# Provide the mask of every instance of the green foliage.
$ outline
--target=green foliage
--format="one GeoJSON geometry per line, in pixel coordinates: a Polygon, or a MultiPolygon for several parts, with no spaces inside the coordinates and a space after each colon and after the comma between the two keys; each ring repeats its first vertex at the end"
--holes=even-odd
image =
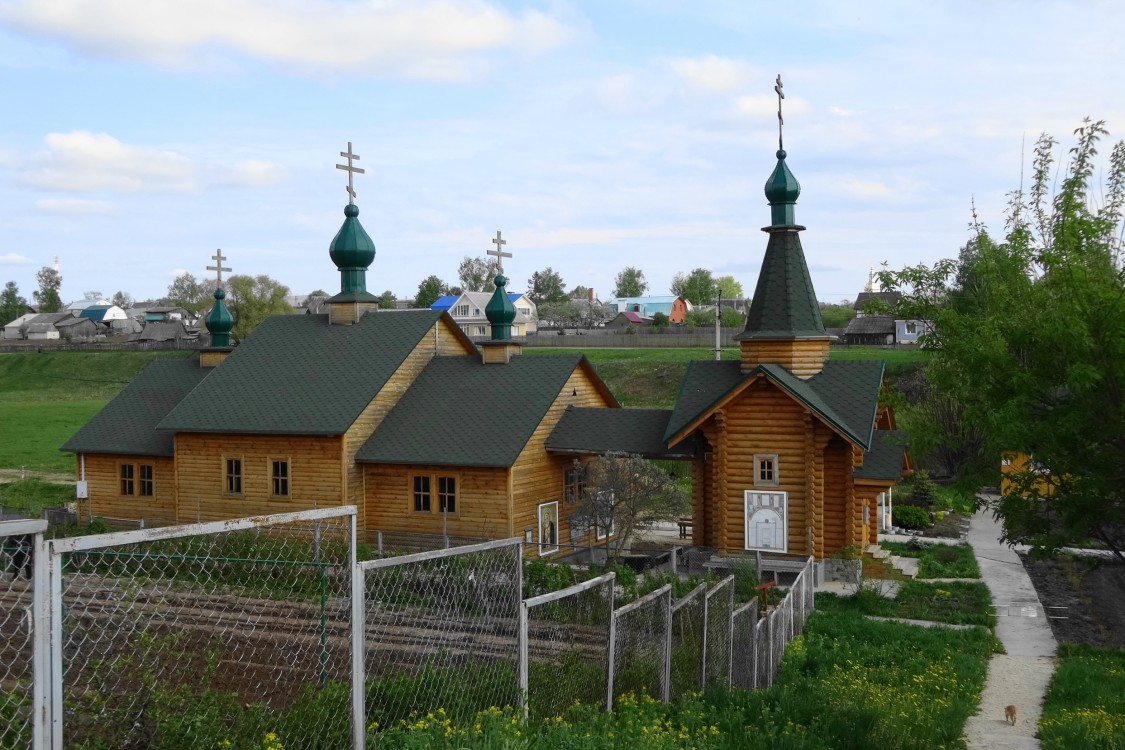
{"type": "Polygon", "coordinates": [[[938,485],[931,479],[928,471],[924,469],[918,469],[915,473],[900,485],[912,502],[937,510],[944,509],[945,498],[940,494],[938,485]]]}
{"type": "Polygon", "coordinates": [[[838,304],[820,303],[820,309],[823,325],[832,328],[845,328],[848,324],[850,320],[856,316],[856,312],[852,304],[845,301],[838,304]]]}
{"type": "Polygon", "coordinates": [[[42,313],[57,312],[62,310],[63,306],[59,296],[62,280],[61,275],[53,268],[45,266],[37,273],[36,277],[39,288],[32,293],[38,307],[38,311],[42,313]]]}
{"type": "Polygon", "coordinates": [[[237,341],[243,339],[266,318],[271,316],[292,313],[292,309],[286,301],[290,288],[263,274],[253,277],[246,275],[232,275],[227,282],[228,292],[227,305],[235,321],[232,334],[237,341]]]}
{"type": "Polygon", "coordinates": [[[448,285],[435,275],[430,275],[424,279],[419,283],[418,290],[414,302],[414,308],[428,308],[442,296],[450,293],[448,285]]]}
{"type": "Polygon", "coordinates": [[[528,288],[526,294],[529,299],[534,302],[537,306],[545,302],[558,303],[567,301],[566,286],[560,274],[548,266],[544,271],[535,271],[527,283],[528,288]]]}
{"type": "Polygon", "coordinates": [[[616,275],[615,282],[614,297],[639,297],[644,295],[649,285],[645,279],[643,271],[634,267],[627,267],[616,275]]]}
{"type": "Polygon", "coordinates": [[[719,276],[714,279],[717,295],[726,300],[739,300],[744,299],[744,295],[743,288],[740,282],[730,275],[719,276]]]}
{"type": "Polygon", "coordinates": [[[64,506],[75,499],[75,491],[72,485],[51,483],[32,478],[0,484],[0,505],[10,511],[19,511],[35,517],[39,516],[44,508],[52,508],[64,506]]]}
{"type": "Polygon", "coordinates": [[[479,257],[465,256],[458,267],[458,278],[461,289],[465,292],[493,292],[495,288],[494,278],[499,274],[499,264],[495,258],[484,259],[479,257]]]}
{"type": "Polygon", "coordinates": [[[1125,289],[1120,236],[1125,195],[1125,140],[1112,146],[1103,187],[1093,183],[1099,142],[1107,133],[1103,123],[1086,121],[1075,132],[1076,140],[1063,171],[1055,165],[1055,139],[1043,134],[1036,145],[1030,191],[1011,193],[1002,238],[996,239],[976,220],[973,237],[958,258],[884,274],[884,287],[905,290],[897,316],[933,320],[934,328],[924,342],[936,352],[926,375],[940,394],[956,403],[959,420],[979,427],[983,436],[974,459],[961,468],[961,475],[983,484],[996,484],[1001,450],[1010,450],[1033,456],[1037,466],[1056,480],[1049,495],[1029,477],[1020,491],[1003,498],[998,507],[1007,541],[1025,543],[1044,553],[1076,540],[1095,538],[1125,558],[1125,487],[1120,480],[1120,468],[1125,462],[1125,388],[1125,289]]]}
{"type": "Polygon", "coordinates": [[[701,305],[713,303],[717,296],[717,286],[710,270],[702,268],[696,268],[686,275],[681,272],[675,274],[671,283],[670,290],[673,294],[682,297],[694,305],[701,305]]]}
{"type": "Polygon", "coordinates": [[[18,285],[13,281],[8,281],[0,295],[0,326],[3,326],[27,312],[28,304],[27,300],[19,294],[18,285]]]}
{"type": "Polygon", "coordinates": [[[115,293],[111,299],[112,304],[125,309],[132,307],[134,301],[131,295],[123,291],[120,290],[115,293]]]}
{"type": "Polygon", "coordinates": [[[1125,650],[1096,648],[1092,646],[1062,643],[1058,651],[1059,663],[1055,670],[1045,698],[1037,736],[1046,750],[1064,750],[1077,747],[1105,750],[1116,750],[1125,746],[1125,650]]]}
{"type": "Polygon", "coordinates": [[[185,272],[174,279],[168,288],[163,302],[169,306],[177,306],[197,313],[201,313],[210,306],[214,288],[207,289],[206,284],[199,282],[192,273],[185,272]]]}
{"type": "Polygon", "coordinates": [[[892,521],[894,526],[907,529],[919,530],[931,527],[933,522],[928,512],[919,507],[895,504],[892,509],[892,521]]]}
{"type": "Polygon", "coordinates": [[[913,580],[904,582],[893,599],[883,596],[876,586],[865,583],[855,595],[848,596],[820,593],[816,594],[816,609],[828,612],[852,612],[865,615],[925,620],[955,624],[981,625],[987,627],[995,626],[995,617],[989,592],[984,583],[950,582],[935,584],[913,580]]]}
{"type": "Polygon", "coordinates": [[[379,310],[392,310],[396,309],[396,295],[390,290],[385,290],[378,298],[379,310]]]}
{"type": "Polygon", "coordinates": [[[912,543],[880,542],[880,546],[885,550],[901,557],[910,557],[919,559],[919,578],[980,578],[979,567],[971,548],[966,544],[953,545],[937,543],[916,545],[912,543]]]}
{"type": "Polygon", "coordinates": [[[652,328],[657,329],[657,330],[666,328],[670,325],[670,321],[668,317],[665,313],[659,311],[654,314],[652,320],[652,328]]]}

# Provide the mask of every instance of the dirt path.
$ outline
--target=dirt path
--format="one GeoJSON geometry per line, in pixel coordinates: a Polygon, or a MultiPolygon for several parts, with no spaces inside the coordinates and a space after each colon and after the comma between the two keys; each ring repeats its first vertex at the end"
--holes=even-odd
{"type": "Polygon", "coordinates": [[[999,541],[1001,526],[987,510],[973,516],[967,539],[977,557],[983,580],[990,590],[997,615],[996,635],[1007,652],[990,659],[986,683],[982,692],[979,713],[968,720],[965,732],[970,750],[992,750],[1040,748],[1035,733],[1047,687],[1054,670],[1057,644],[1031,581],[1015,551],[999,541]],[[1004,710],[1009,705],[1018,706],[1019,722],[1013,727],[1004,721],[1004,710]]]}

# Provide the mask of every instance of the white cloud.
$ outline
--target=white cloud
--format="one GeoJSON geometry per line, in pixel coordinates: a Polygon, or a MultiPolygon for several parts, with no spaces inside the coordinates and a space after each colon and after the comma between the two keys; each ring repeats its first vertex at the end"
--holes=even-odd
{"type": "Polygon", "coordinates": [[[73,214],[80,215],[109,214],[117,213],[120,209],[117,205],[104,201],[77,199],[43,199],[36,201],[36,206],[41,210],[53,213],[73,214]]]}
{"type": "Polygon", "coordinates": [[[25,256],[15,253],[7,253],[5,254],[0,254],[0,264],[9,265],[27,265],[32,263],[31,259],[25,256]]]}
{"type": "Polygon", "coordinates": [[[474,57],[507,48],[525,54],[539,54],[566,43],[575,33],[557,19],[530,9],[516,15],[488,0],[382,0],[350,4],[333,0],[193,0],[189,2],[155,2],[151,0],[12,0],[0,6],[0,23],[31,34],[62,40],[95,55],[141,60],[165,67],[188,68],[200,66],[200,61],[230,54],[331,73],[371,72],[434,80],[461,80],[479,72],[474,57]]]}
{"type": "Polygon", "coordinates": [[[141,191],[166,192],[191,192],[197,189],[196,170],[190,159],[171,151],[125,144],[109,135],[78,131],[67,133],[53,133],[46,136],[47,151],[32,158],[25,167],[23,178],[26,183],[39,188],[72,192],[103,192],[132,193],[141,191]]]}
{"type": "Polygon", "coordinates": [[[220,181],[235,185],[254,187],[270,187],[281,183],[288,179],[288,172],[279,165],[270,162],[255,160],[246,160],[238,163],[220,181]]]}
{"type": "Polygon", "coordinates": [[[747,63],[713,55],[706,55],[699,58],[679,58],[669,61],[669,65],[676,74],[689,88],[712,93],[729,93],[745,86],[753,79],[753,70],[747,63]]]}
{"type": "Polygon", "coordinates": [[[836,106],[829,106],[828,111],[835,115],[843,117],[850,117],[858,113],[854,110],[851,110],[836,106]]]}
{"type": "MultiPolygon", "coordinates": [[[[736,111],[741,115],[754,119],[770,116],[776,117],[778,109],[778,100],[776,95],[762,94],[764,95],[746,95],[737,98],[735,102],[736,111]]],[[[811,109],[807,101],[801,98],[786,97],[783,104],[783,115],[801,115],[809,113],[811,109]]]]}
{"type": "Polygon", "coordinates": [[[628,73],[623,73],[605,77],[598,81],[596,88],[598,101],[609,111],[620,114],[632,112],[636,108],[637,102],[636,90],[634,77],[628,73]]]}

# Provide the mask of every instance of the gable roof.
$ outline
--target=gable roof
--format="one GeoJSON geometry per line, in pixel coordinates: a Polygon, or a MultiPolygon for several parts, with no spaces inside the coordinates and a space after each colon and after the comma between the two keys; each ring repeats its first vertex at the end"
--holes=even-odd
{"type": "Polygon", "coordinates": [[[894,482],[902,477],[904,466],[904,452],[906,448],[906,432],[895,430],[880,430],[875,432],[870,450],[865,453],[863,465],[854,470],[853,475],[856,479],[863,479],[894,482]]]}
{"type": "Polygon", "coordinates": [[[146,321],[143,328],[139,333],[136,340],[145,341],[167,341],[186,337],[186,329],[182,320],[163,320],[159,321],[146,321]]]}
{"type": "Polygon", "coordinates": [[[73,317],[72,313],[68,311],[67,312],[47,313],[40,313],[26,323],[26,333],[42,333],[54,330],[57,322],[73,317]]]}
{"type": "Polygon", "coordinates": [[[844,333],[845,336],[860,335],[874,335],[893,334],[895,330],[895,323],[893,317],[881,315],[866,315],[853,318],[849,321],[844,333]]]}
{"type": "Polygon", "coordinates": [[[446,295],[438,298],[430,307],[430,310],[441,311],[449,310],[460,295],[446,295]]]}
{"type": "MultiPolygon", "coordinates": [[[[582,355],[515,356],[507,365],[481,364],[479,357],[440,357],[433,359],[356,454],[357,462],[451,466],[511,467],[573,372],[580,367],[586,369],[594,383],[604,389],[604,385],[582,355]]],[[[602,390],[610,404],[617,406],[609,390],[602,390]]]]}
{"type": "Polygon", "coordinates": [[[865,448],[870,446],[884,369],[882,361],[827,361],[821,372],[806,381],[798,378],[779,365],[772,364],[760,365],[744,375],[740,372],[741,363],[734,361],[692,361],[685,373],[664,438],[670,441],[691,425],[707,415],[721,401],[731,395],[759,374],[763,374],[809,409],[836,431],[865,448]]]}
{"type": "Polygon", "coordinates": [[[686,459],[695,456],[696,441],[683,441],[673,448],[667,448],[663,435],[672,411],[659,409],[607,409],[575,407],[571,405],[565,412],[546,442],[547,452],[585,454],[624,453],[649,458],[686,459]]]}
{"type": "Polygon", "coordinates": [[[172,432],[158,431],[157,425],[165,415],[208,375],[209,371],[199,367],[197,357],[154,360],[145,368],[113,399],[62,446],[59,450],[78,453],[110,453],[155,456],[173,456],[173,436],[172,432]]]}
{"type": "Polygon", "coordinates": [[[891,307],[900,300],[902,295],[899,291],[881,291],[879,292],[860,292],[857,296],[852,308],[858,312],[862,312],[867,303],[874,300],[878,300],[891,307]]]}
{"type": "MultiPolygon", "coordinates": [[[[327,315],[281,315],[268,318],[159,424],[160,428],[180,431],[267,434],[339,435],[345,432],[384,384],[444,313],[426,310],[365,313],[355,325],[329,325],[327,315]]],[[[452,324],[448,329],[472,351],[472,343],[452,324]]]]}

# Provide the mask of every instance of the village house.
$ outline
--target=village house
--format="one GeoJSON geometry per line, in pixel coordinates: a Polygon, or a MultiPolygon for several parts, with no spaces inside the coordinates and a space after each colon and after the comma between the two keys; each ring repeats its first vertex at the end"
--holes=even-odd
{"type": "Polygon", "coordinates": [[[512,329],[518,314],[501,268],[496,290],[482,307],[490,338],[475,344],[448,311],[380,309],[365,280],[376,251],[351,202],[328,253],[341,274],[341,291],[325,301],[325,313],[270,317],[237,347],[230,346],[231,317],[220,285],[205,323],[213,344],[193,359],[154,361],[61,448],[76,454],[80,515],[189,522],[354,503],[365,531],[469,538],[522,537],[528,554],[560,555],[601,542],[613,531],[576,520],[584,480],[581,462],[612,451],[692,463],[692,543],[721,552],[766,550],[822,557],[876,540],[877,506],[910,465],[891,412],[879,399],[884,367],[878,362],[828,362],[828,345],[793,214],[799,187],[781,152],[766,191],[773,217],[761,272],[736,361],[697,361],[688,366],[673,409],[623,409],[583,355],[524,356],[512,329]]]}
{"type": "MultiPolygon", "coordinates": [[[[471,338],[482,338],[490,335],[490,325],[484,311],[493,294],[485,292],[464,292],[458,295],[448,295],[437,300],[429,309],[439,311],[448,311],[456,324],[471,338]]],[[[523,293],[507,293],[507,297],[516,310],[516,316],[512,323],[511,335],[520,337],[537,332],[537,306],[523,293]]]]}
{"type": "Polygon", "coordinates": [[[673,295],[663,296],[631,297],[622,297],[614,299],[608,303],[615,313],[627,312],[634,313],[644,318],[652,318],[658,313],[662,313],[667,316],[670,322],[678,324],[684,322],[686,314],[692,309],[691,304],[681,297],[673,295]]]}

